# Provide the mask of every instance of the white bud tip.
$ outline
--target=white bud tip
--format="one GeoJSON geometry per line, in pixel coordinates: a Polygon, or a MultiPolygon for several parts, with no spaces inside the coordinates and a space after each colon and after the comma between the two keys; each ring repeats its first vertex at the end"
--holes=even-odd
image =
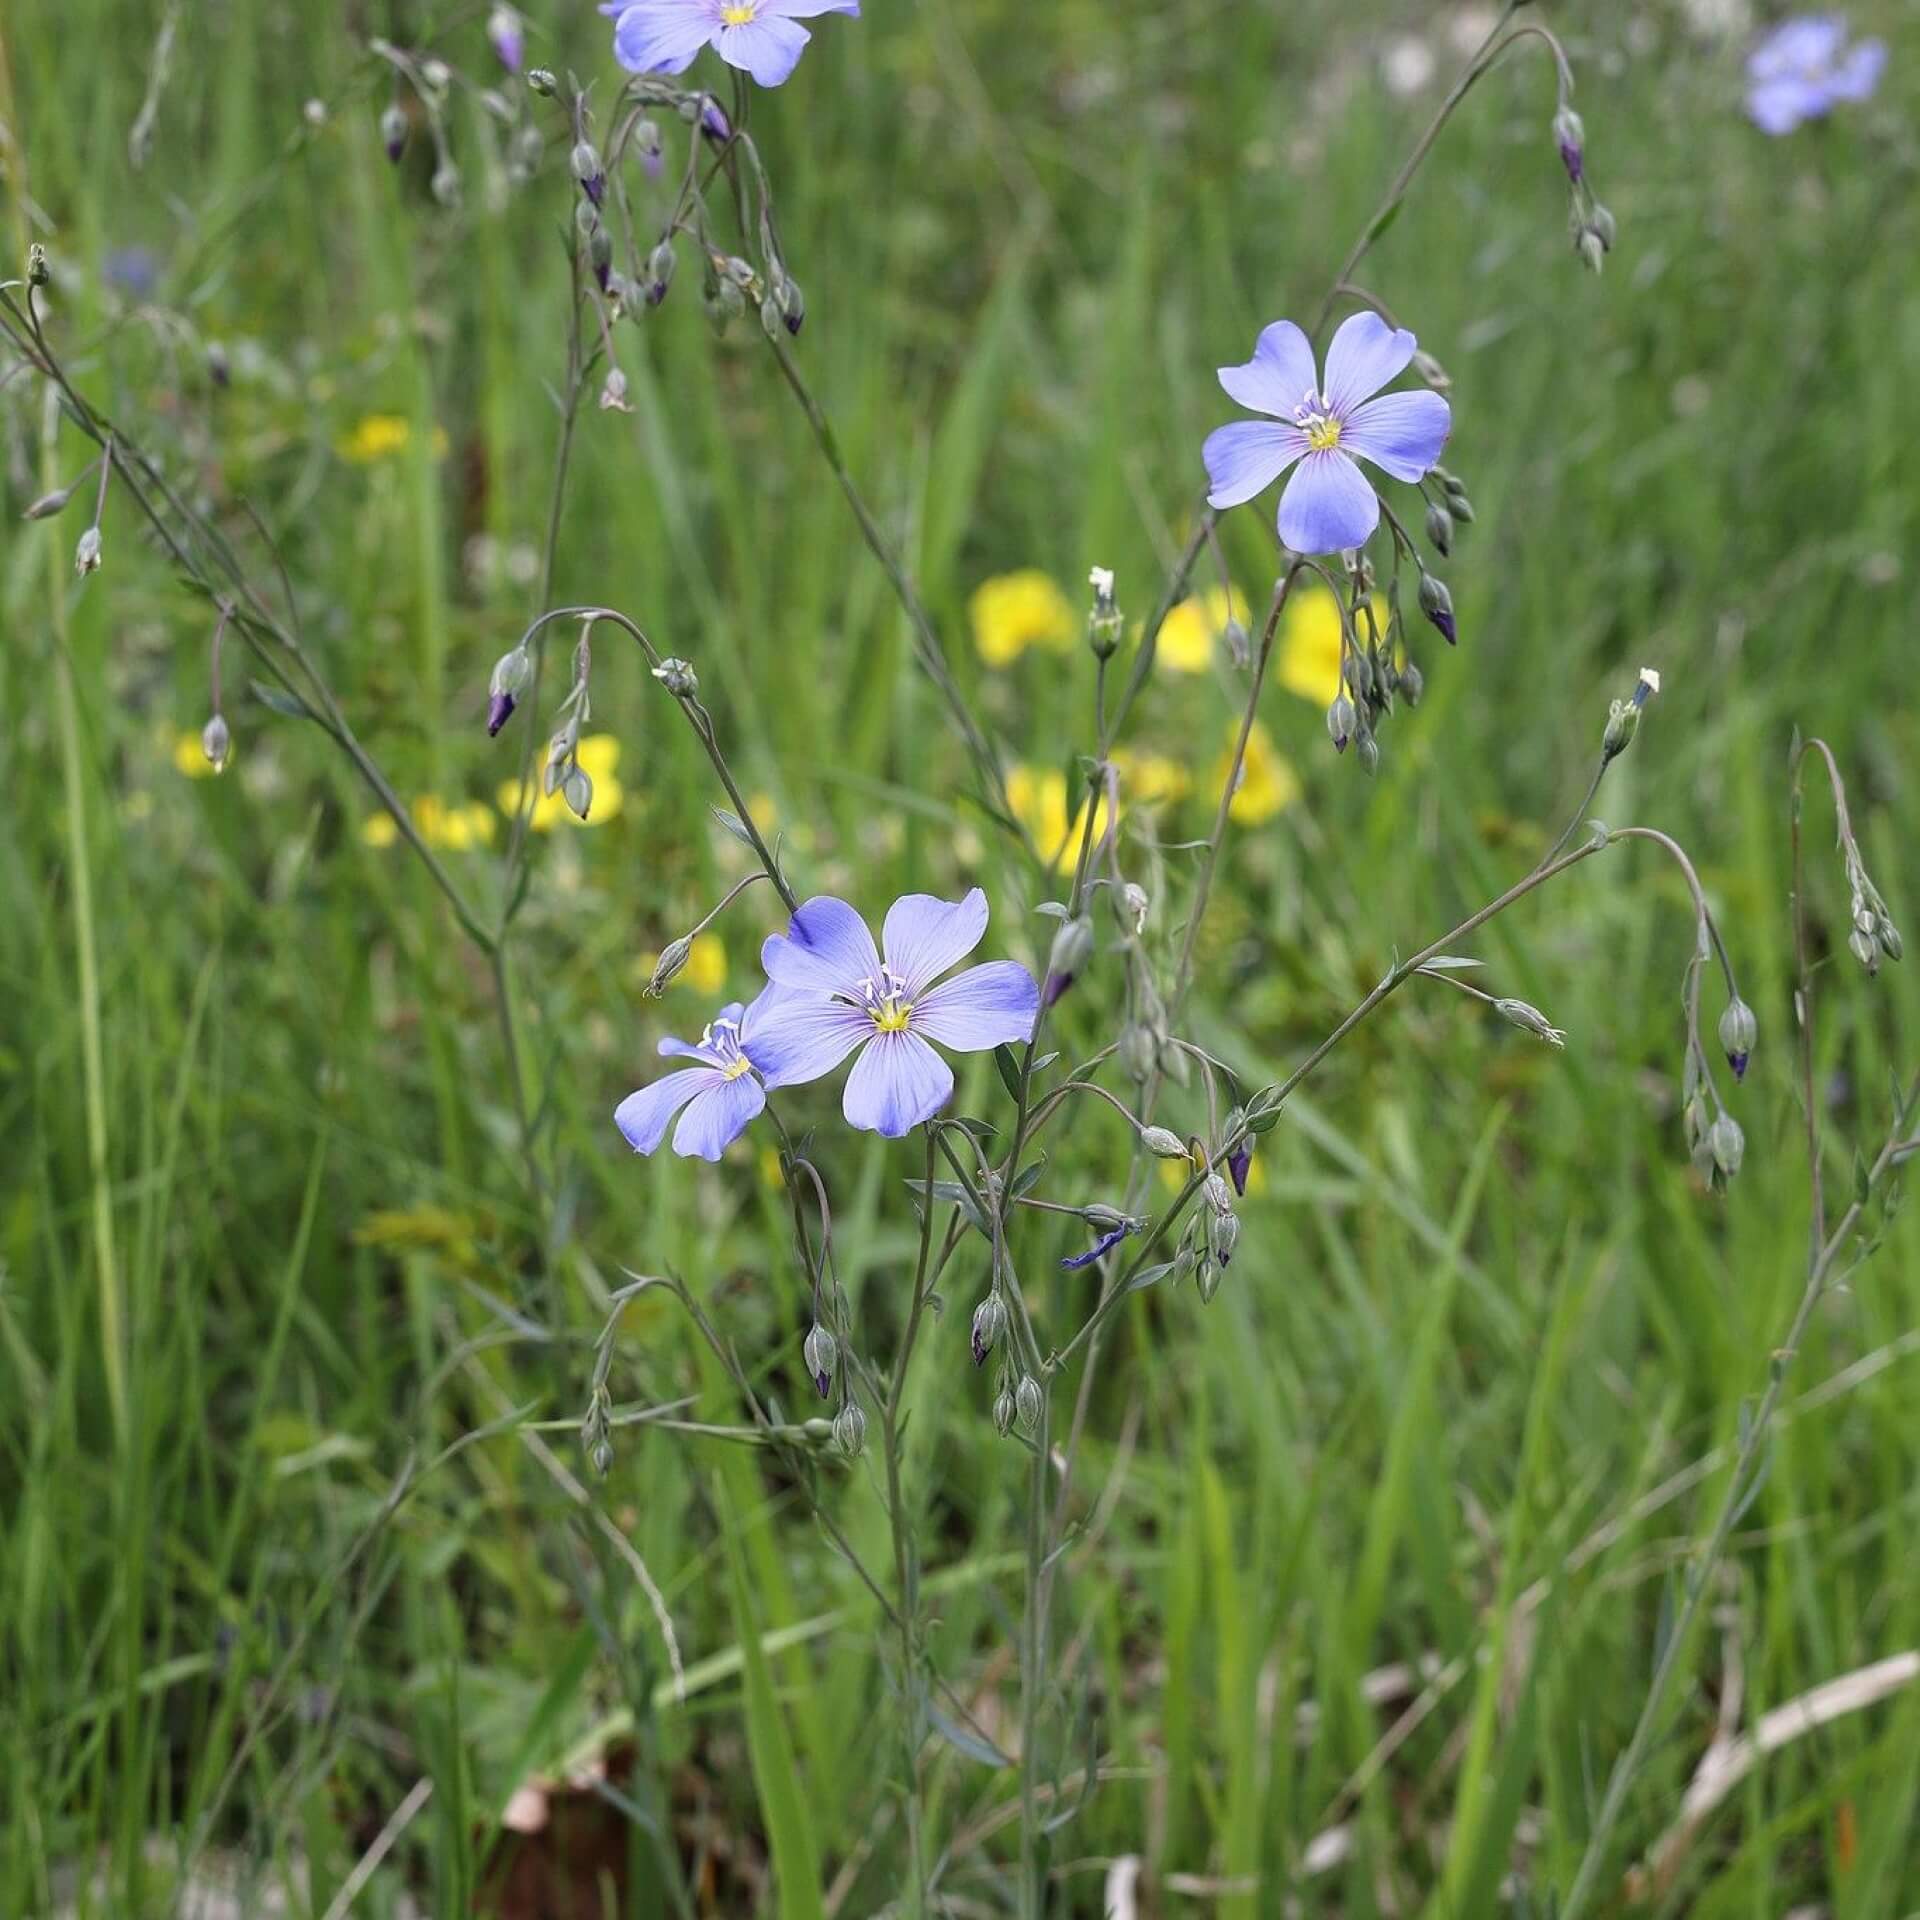
{"type": "Polygon", "coordinates": [[[1114,570],[1096,566],[1091,569],[1088,576],[1090,585],[1097,594],[1103,597],[1111,596],[1114,588],[1115,578],[1114,570]]]}
{"type": "Polygon", "coordinates": [[[1639,674],[1639,681],[1649,695],[1657,694],[1661,687],[1661,677],[1658,671],[1649,667],[1643,667],[1639,674]]]}

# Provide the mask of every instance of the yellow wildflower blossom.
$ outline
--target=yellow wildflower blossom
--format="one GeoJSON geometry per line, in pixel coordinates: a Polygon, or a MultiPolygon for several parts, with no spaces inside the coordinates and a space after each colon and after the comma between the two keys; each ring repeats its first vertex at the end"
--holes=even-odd
{"type": "Polygon", "coordinates": [[[1070,650],[1080,634],[1081,620],[1059,585],[1042,570],[1029,568],[985,580],[973,593],[969,605],[974,641],[981,658],[991,667],[1006,667],[1031,645],[1060,653],[1070,650]]]}
{"type": "Polygon", "coordinates": [[[191,779],[212,778],[231,766],[234,758],[230,745],[223,767],[217,768],[207,759],[201,732],[182,730],[174,739],[171,750],[172,763],[180,774],[191,779]]]}
{"type": "MultiPolygon", "coordinates": [[[[1040,856],[1051,865],[1070,852],[1076,854],[1086,828],[1086,801],[1069,822],[1066,810],[1067,781],[1063,772],[1051,769],[1038,770],[1021,763],[1009,770],[1006,783],[1008,802],[1015,816],[1028,831],[1040,856]]],[[[1101,794],[1093,831],[1097,839],[1107,825],[1106,797],[1101,794]]]]}
{"type": "Polygon", "coordinates": [[[1322,585],[1299,588],[1290,598],[1283,615],[1278,666],[1279,684],[1323,709],[1332,705],[1340,690],[1342,616],[1334,595],[1322,585]]]}
{"type": "MultiPolygon", "coordinates": [[[[534,832],[550,832],[557,824],[599,826],[616,817],[624,806],[624,791],[616,776],[622,746],[617,735],[601,734],[582,737],[577,750],[578,763],[592,780],[593,796],[587,820],[582,823],[567,805],[559,790],[549,795],[539,791],[540,773],[535,774],[536,795],[529,823],[534,832]]],[[[520,780],[503,783],[498,792],[499,808],[510,816],[518,813],[524,803],[524,791],[520,780]]]]}
{"type": "MultiPolygon", "coordinates": [[[[492,843],[497,824],[493,811],[481,803],[447,803],[432,795],[421,795],[412,801],[408,810],[422,841],[432,850],[465,851],[492,843]]],[[[399,828],[391,815],[384,810],[368,815],[359,829],[362,843],[377,848],[391,847],[400,840],[399,828]]]]}
{"type": "Polygon", "coordinates": [[[728,959],[724,944],[718,936],[709,932],[698,936],[691,942],[687,962],[680,977],[706,997],[717,994],[727,981],[728,959]]]}
{"type": "Polygon", "coordinates": [[[1231,620],[1248,621],[1248,607],[1243,595],[1217,586],[1202,595],[1189,598],[1170,609],[1160,629],[1156,650],[1156,666],[1165,671],[1186,674],[1203,672],[1211,665],[1215,644],[1231,620]]]}
{"type": "MultiPolygon", "coordinates": [[[[358,421],[352,431],[337,442],[337,450],[342,457],[357,464],[371,464],[405,451],[411,442],[412,428],[410,420],[404,416],[392,414],[369,414],[358,421]]],[[[431,442],[434,458],[443,458],[448,448],[448,438],[443,428],[435,427],[431,442]]]]}
{"type": "Polygon", "coordinates": [[[1120,774],[1123,798],[1143,806],[1176,802],[1187,795],[1192,785],[1191,774],[1185,764],[1169,756],[1120,746],[1112,754],[1113,765],[1120,774]]]}
{"type": "MultiPolygon", "coordinates": [[[[1275,817],[1298,799],[1302,787],[1292,765],[1278,752],[1265,725],[1256,721],[1249,735],[1240,783],[1229,806],[1229,817],[1239,825],[1259,825],[1275,817]]],[[[1231,771],[1234,744],[1238,736],[1239,721],[1230,725],[1228,742],[1213,772],[1213,789],[1216,795],[1222,791],[1231,771]]]]}

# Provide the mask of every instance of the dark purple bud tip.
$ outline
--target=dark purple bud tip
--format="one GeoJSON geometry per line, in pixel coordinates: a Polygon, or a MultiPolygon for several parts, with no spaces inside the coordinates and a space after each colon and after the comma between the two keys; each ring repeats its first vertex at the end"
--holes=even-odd
{"type": "Polygon", "coordinates": [[[603,294],[607,292],[609,286],[611,271],[611,258],[595,263],[594,270],[596,281],[603,294]]]}
{"type": "Polygon", "coordinates": [[[785,326],[790,335],[797,337],[801,332],[805,317],[803,312],[787,312],[784,317],[785,326]]]}
{"type": "Polygon", "coordinates": [[[495,693],[490,696],[487,726],[489,737],[496,737],[515,711],[516,703],[514,696],[507,693],[495,693]]]}
{"type": "Polygon", "coordinates": [[[385,145],[385,153],[388,160],[391,164],[398,164],[403,154],[406,144],[405,137],[397,139],[388,139],[385,145]]]}
{"type": "Polygon", "coordinates": [[[971,1338],[971,1349],[973,1362],[977,1369],[983,1367],[988,1356],[989,1348],[982,1336],[977,1324],[971,1338]]]}
{"type": "Polygon", "coordinates": [[[1218,1267],[1224,1271],[1230,1263],[1230,1254],[1224,1250],[1216,1255],[1218,1267]]]}
{"type": "Polygon", "coordinates": [[[1440,632],[1450,646],[1457,644],[1457,623],[1450,609],[1429,614],[1431,621],[1440,632]]]}
{"type": "Polygon", "coordinates": [[[1075,977],[1072,973],[1061,974],[1050,972],[1047,977],[1043,997],[1045,1007],[1050,1009],[1061,999],[1073,984],[1075,977]]]}
{"type": "Polygon", "coordinates": [[[702,130],[710,140],[723,143],[732,138],[733,131],[729,118],[718,104],[710,100],[705,103],[701,122],[702,130]]]}
{"type": "Polygon", "coordinates": [[[590,202],[597,208],[603,204],[606,190],[606,181],[604,173],[596,173],[580,183],[583,191],[590,202]]]}
{"type": "Polygon", "coordinates": [[[826,1399],[830,1392],[831,1382],[830,1375],[823,1370],[814,1374],[814,1383],[821,1398],[826,1399]]]}
{"type": "Polygon", "coordinates": [[[1578,185],[1583,177],[1584,164],[1582,151],[1579,146],[1563,140],[1559,146],[1560,155],[1571,183],[1578,185]]]}
{"type": "Polygon", "coordinates": [[[1743,1080],[1750,1058],[1746,1051],[1728,1053],[1728,1064],[1737,1082],[1743,1080]]]}
{"type": "Polygon", "coordinates": [[[645,291],[646,304],[651,308],[656,308],[664,302],[669,290],[667,281],[655,279],[648,284],[645,291]]]}
{"type": "Polygon", "coordinates": [[[1244,1141],[1229,1154],[1228,1169],[1236,1194],[1245,1197],[1253,1152],[1251,1142],[1244,1141]]]}

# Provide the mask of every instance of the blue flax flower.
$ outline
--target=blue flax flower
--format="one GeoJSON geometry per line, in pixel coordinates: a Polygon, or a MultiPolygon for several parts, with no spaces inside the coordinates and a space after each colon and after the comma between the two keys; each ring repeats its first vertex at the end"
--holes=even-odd
{"type": "Polygon", "coordinates": [[[714,1161],[765,1107],[761,1035],[783,996],[770,986],[748,1008],[734,1002],[723,1008],[695,1044],[666,1037],[659,1042],[659,1054],[694,1062],[629,1095],[615,1110],[615,1122],[635,1151],[650,1155],[659,1147],[676,1115],[681,1115],[671,1143],[679,1155],[714,1161]]]}
{"type": "Polygon", "coordinates": [[[860,914],[839,898],[817,895],[799,907],[788,934],[768,937],[762,952],[763,966],[782,997],[753,1036],[754,1059],[770,1089],[818,1079],[859,1049],[843,1094],[843,1114],[851,1126],[897,1139],[941,1110],[953,1092],[954,1074],[930,1042],[965,1053],[1030,1040],[1039,1006],[1039,986],[1027,968],[1004,960],[975,966],[938,985],[934,984],[978,946],[990,917],[985,894],[976,888],[957,904],[919,893],[901,896],[888,911],[883,929],[884,959],[860,914]]]}
{"type": "Polygon", "coordinates": [[[1439,394],[1420,388],[1371,397],[1406,368],[1416,351],[1415,336],[1368,311],[1347,318],[1330,342],[1322,384],[1307,335],[1289,320],[1265,327],[1248,364],[1218,369],[1221,386],[1238,403],[1272,418],[1228,424],[1209,435],[1203,448],[1213,508],[1245,503],[1291,469],[1295,469],[1278,506],[1278,530],[1284,545],[1299,555],[1320,555],[1356,548],[1372,536],[1380,514],[1379,498],[1357,463],[1362,457],[1400,481],[1415,483],[1434,467],[1451,427],[1450,407],[1439,394]]]}
{"type": "Polygon", "coordinates": [[[1060,1263],[1063,1270],[1079,1270],[1094,1264],[1132,1234],[1141,1230],[1143,1222],[1127,1217],[1103,1232],[1092,1247],[1080,1254],[1063,1257],[1060,1263]]]}
{"type": "Polygon", "coordinates": [[[1765,37],[1748,58],[1748,112],[1754,123],[1771,136],[1789,133],[1808,120],[1824,117],[1836,104],[1866,101],[1876,88],[1887,56],[1884,42],[1874,38],[1848,44],[1846,22],[1838,15],[1812,15],[1788,20],[1765,37]]]}
{"type": "Polygon", "coordinates": [[[790,76],[811,36],[798,21],[832,11],[859,16],[860,0],[609,0],[598,9],[615,20],[615,56],[630,72],[678,74],[686,70],[704,47],[711,46],[729,65],[746,71],[763,86],[778,86],[790,76]]]}

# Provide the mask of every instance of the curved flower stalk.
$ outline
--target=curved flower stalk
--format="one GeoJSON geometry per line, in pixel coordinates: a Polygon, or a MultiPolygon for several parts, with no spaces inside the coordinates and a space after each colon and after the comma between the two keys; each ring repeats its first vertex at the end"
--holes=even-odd
{"type": "Polygon", "coordinates": [[[703,49],[711,46],[727,64],[746,72],[762,86],[776,87],[788,79],[812,35],[798,21],[832,11],[859,16],[859,0],[607,0],[598,11],[615,19],[615,56],[631,73],[683,73],[703,49]]]}
{"type": "Polygon", "coordinates": [[[1417,343],[1411,331],[1389,327],[1375,312],[1362,311],[1342,322],[1328,350],[1322,382],[1307,334],[1290,320],[1265,327],[1248,364],[1219,369],[1220,385],[1238,403],[1272,419],[1235,422],[1210,433],[1202,450],[1216,510],[1247,502],[1292,469],[1278,512],[1279,537],[1295,554],[1322,555],[1359,548],[1380,522],[1380,500],[1358,463],[1362,458],[1398,480],[1416,484],[1436,466],[1452,424],[1449,403],[1428,388],[1380,394],[1413,360],[1417,343]]]}
{"type": "Polygon", "coordinates": [[[990,913],[984,892],[976,887],[956,904],[923,894],[904,894],[888,910],[879,948],[858,912],[834,896],[817,896],[802,903],[787,934],[768,937],[761,956],[769,978],[783,993],[755,1036],[754,1053],[769,1089],[820,1079],[858,1049],[843,1095],[843,1114],[851,1126],[897,1139],[941,1110],[954,1090],[953,1072],[931,1043],[966,1053],[1030,1040],[1039,1008],[1039,985],[1026,967],[1007,961],[983,963],[942,982],[940,978],[970,954],[983,938],[990,913]]]}
{"type": "Polygon", "coordinates": [[[782,997],[771,985],[749,1007],[737,1002],[725,1006],[694,1043],[664,1037],[657,1046],[661,1056],[694,1061],[628,1096],[615,1111],[615,1123],[637,1153],[649,1155],[658,1149],[678,1114],[672,1145],[678,1155],[715,1161],[765,1108],[763,1037],[782,997]]]}

